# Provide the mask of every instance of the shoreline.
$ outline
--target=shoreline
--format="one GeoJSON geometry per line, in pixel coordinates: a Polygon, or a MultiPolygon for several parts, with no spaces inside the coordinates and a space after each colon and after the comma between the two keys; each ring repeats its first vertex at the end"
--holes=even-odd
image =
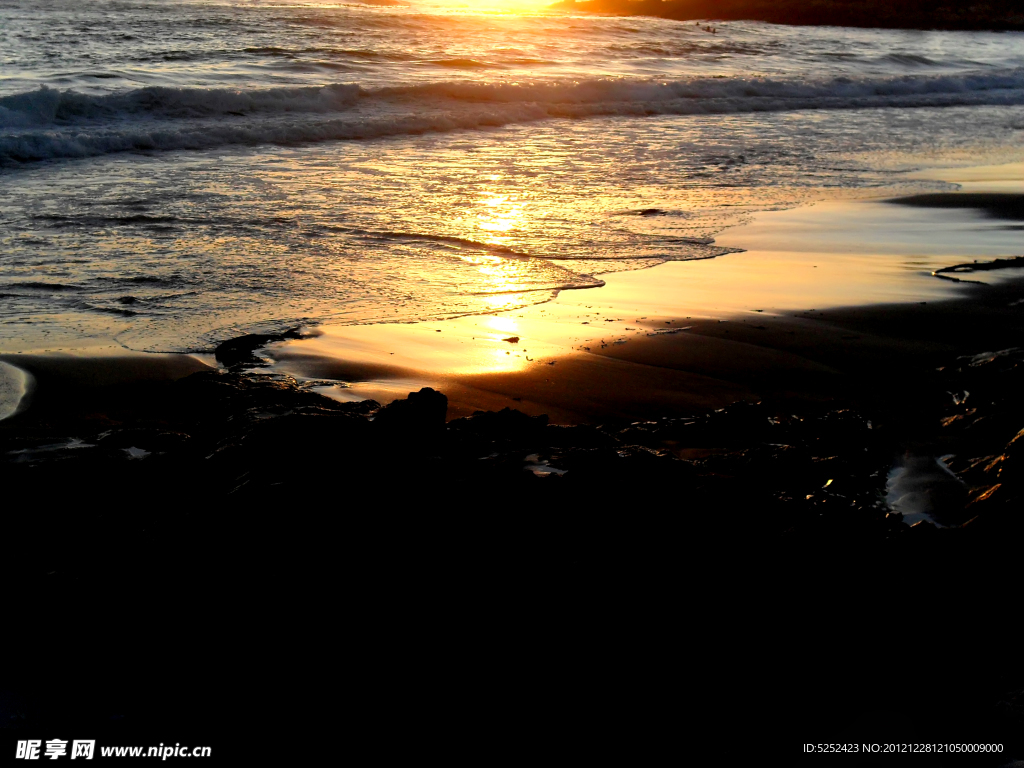
{"type": "Polygon", "coordinates": [[[849,361],[863,367],[924,365],[946,352],[974,353],[1017,332],[1018,314],[1013,308],[1024,283],[1024,265],[1016,261],[1016,221],[1024,219],[1023,164],[931,172],[923,178],[954,177],[964,191],[890,199],[835,201],[756,215],[751,222],[721,233],[717,243],[738,251],[715,259],[665,263],[645,270],[604,274],[605,285],[590,291],[563,291],[551,301],[517,310],[408,324],[324,325],[277,334],[249,335],[222,342],[214,354],[132,353],[105,347],[94,352],[0,354],[1,361],[41,381],[17,406],[9,402],[13,386],[4,388],[6,412],[23,411],[37,398],[67,414],[72,400],[83,410],[108,384],[121,391],[215,367],[293,377],[303,386],[344,403],[370,399],[386,403],[428,385],[449,395],[449,418],[509,407],[566,424],[692,414],[761,398],[810,402],[851,395],[849,361]],[[960,335],[954,318],[971,316],[990,330],[988,339],[960,335]],[[905,323],[914,327],[911,337],[894,330],[905,323]]]}
{"type": "MultiPolygon", "coordinates": [[[[970,191],[903,200],[836,202],[756,215],[753,222],[721,234],[717,244],[743,250],[712,260],[670,262],[642,271],[605,274],[606,286],[591,292],[564,292],[546,304],[508,312],[407,325],[321,326],[310,338],[268,345],[264,351],[269,371],[306,380],[339,379],[343,384],[318,390],[343,402],[369,398],[385,402],[427,385],[449,393],[453,418],[481,410],[513,407],[534,415],[546,413],[558,423],[578,423],[608,417],[643,418],[696,412],[773,393],[805,391],[811,399],[829,395],[828,377],[838,378],[843,357],[871,366],[871,355],[885,355],[897,371],[912,359],[922,364],[924,350],[973,352],[971,343],[985,345],[989,340],[960,338],[949,319],[968,313],[990,328],[1015,327],[1024,264],[1001,257],[1017,255],[1016,227],[1001,224],[1019,214],[1024,196],[1002,189],[998,195],[976,191],[990,182],[966,182],[970,191]],[[902,323],[917,324],[912,338],[902,338],[896,329],[902,323]],[[927,322],[943,329],[930,334],[927,322]]],[[[988,174],[1019,176],[1020,163],[988,174]]]]}
{"type": "MultiPolygon", "coordinates": [[[[567,349],[521,339],[515,345],[498,338],[506,332],[491,330],[487,340],[495,357],[537,354],[533,367],[501,371],[473,370],[451,373],[374,362],[369,355],[355,359],[303,353],[303,344],[318,343],[320,336],[303,337],[296,342],[270,341],[268,367],[218,365],[208,356],[168,353],[91,356],[51,354],[0,355],[0,362],[28,376],[27,393],[3,424],[31,413],[52,424],[66,418],[103,418],[104,409],[124,410],[126,416],[156,388],[198,372],[234,370],[274,380],[283,378],[344,404],[376,399],[384,405],[426,385],[444,392],[450,399],[449,419],[463,418],[479,410],[517,409],[534,416],[545,414],[555,423],[567,425],[615,420],[694,415],[739,402],[861,403],[900,392],[899,384],[885,394],[871,395],[864,383],[873,378],[896,379],[924,371],[955,357],[1014,347],[1024,333],[1024,314],[1017,309],[1024,297],[1024,277],[994,285],[956,285],[961,296],[938,301],[844,307],[783,314],[733,315],[721,318],[650,319],[648,329],[616,340],[578,341],[567,349]]],[[[429,340],[435,323],[401,325],[404,334],[429,340]]],[[[379,330],[379,326],[355,326],[346,328],[379,330]]],[[[383,329],[394,345],[393,328],[383,329]]]]}

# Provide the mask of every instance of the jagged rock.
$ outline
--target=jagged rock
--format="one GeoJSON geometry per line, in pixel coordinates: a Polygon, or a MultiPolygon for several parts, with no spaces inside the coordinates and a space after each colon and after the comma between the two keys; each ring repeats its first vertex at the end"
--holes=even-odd
{"type": "Polygon", "coordinates": [[[910,526],[910,533],[917,537],[932,536],[937,533],[938,529],[934,524],[926,520],[921,520],[910,526]]]}
{"type": "Polygon", "coordinates": [[[377,402],[341,403],[306,390],[287,377],[218,372],[200,372],[168,385],[166,399],[137,422],[108,426],[97,421],[93,433],[25,432],[4,428],[0,457],[11,482],[75,490],[100,481],[135,487],[191,485],[206,500],[244,497],[257,508],[296,494],[309,498],[333,495],[338,487],[366,484],[387,488],[393,503],[433,490],[463,500],[486,498],[491,506],[647,509],[658,499],[676,499],[691,526],[719,525],[719,516],[745,535],[832,537],[845,541],[882,541],[906,535],[908,528],[885,504],[886,478],[910,433],[923,443],[915,456],[958,455],[947,464],[972,490],[968,508],[957,497],[964,492],[939,466],[934,469],[949,484],[933,519],[954,526],[972,517],[971,529],[990,535],[1014,519],[1010,511],[1022,497],[1018,465],[1024,452],[1019,418],[1002,418],[1001,409],[1015,407],[1018,389],[1005,383],[1022,370],[1011,354],[1001,354],[976,365],[970,361],[943,372],[941,406],[923,397],[932,432],[917,436],[925,417],[886,424],[892,413],[866,414],[820,404],[791,413],[764,403],[739,403],[712,413],[623,424],[562,427],[512,409],[480,413],[445,424],[447,397],[427,387],[383,408],[377,402]],[[568,474],[523,472],[533,454],[568,474]],[[951,415],[979,426],[957,431],[940,426],[951,415]],[[970,410],[949,396],[946,392],[969,393],[970,410]],[[125,448],[148,452],[144,461],[129,460],[125,448]]]}
{"type": "Polygon", "coordinates": [[[533,417],[514,409],[507,407],[497,412],[474,412],[471,416],[452,421],[448,426],[448,430],[454,439],[463,441],[467,446],[474,445],[478,451],[488,446],[515,444],[526,448],[532,442],[541,441],[548,423],[548,417],[544,415],[533,417]]]}
{"type": "Polygon", "coordinates": [[[417,392],[411,392],[406,400],[397,400],[382,408],[376,413],[375,422],[378,427],[394,432],[399,432],[403,435],[438,439],[444,434],[448,400],[446,396],[427,386],[417,392]]]}
{"type": "Polygon", "coordinates": [[[549,425],[545,428],[543,438],[545,443],[553,449],[574,447],[579,448],[606,448],[621,444],[621,440],[596,426],[590,425],[577,425],[571,426],[549,425]]]}

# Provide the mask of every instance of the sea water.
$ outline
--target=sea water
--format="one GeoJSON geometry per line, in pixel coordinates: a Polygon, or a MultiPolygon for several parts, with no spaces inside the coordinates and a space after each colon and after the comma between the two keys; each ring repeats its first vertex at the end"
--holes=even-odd
{"type": "Polygon", "coordinates": [[[714,35],[693,22],[556,14],[537,6],[515,12],[468,4],[416,3],[400,6],[204,2],[181,0],[6,0],[0,3],[0,351],[57,349],[103,341],[145,351],[202,351],[231,336],[322,322],[412,321],[507,309],[549,300],[558,290],[600,287],[605,273],[729,255],[713,238],[755,212],[841,196],[878,196],[953,188],[907,177],[921,167],[988,163],[1024,159],[1024,37],[1014,33],[903,31],[717,23],[714,35]]]}

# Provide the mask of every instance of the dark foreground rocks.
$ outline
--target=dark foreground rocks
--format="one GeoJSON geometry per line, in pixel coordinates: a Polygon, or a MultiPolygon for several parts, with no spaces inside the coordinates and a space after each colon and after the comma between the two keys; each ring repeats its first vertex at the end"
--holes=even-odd
{"type": "Polygon", "coordinates": [[[283,729],[312,727],[344,705],[366,729],[460,717],[484,729],[524,717],[541,730],[552,716],[573,724],[640,718],[657,729],[673,723],[678,705],[663,703],[667,688],[705,719],[730,718],[748,732],[769,732],[797,756],[799,743],[833,737],[1011,737],[1022,725],[1019,702],[1024,685],[1017,643],[1024,415],[1022,354],[1011,350],[952,361],[916,408],[864,413],[827,404],[795,414],[760,403],[653,422],[564,427],[508,409],[445,423],[446,397],[428,388],[383,408],[376,402],[338,403],[284,379],[240,373],[198,373],[168,385],[130,418],[98,415],[58,424],[26,412],[0,426],[5,537],[4,584],[13,625],[9,658],[18,660],[2,713],[12,729],[77,723],[106,731],[182,729],[204,733],[249,732],[262,721],[283,729]],[[930,521],[911,526],[886,502],[886,477],[908,455],[944,458],[957,479],[930,521]],[[85,669],[96,685],[81,690],[61,683],[85,669]],[[325,688],[346,700],[324,704],[325,688]]]}

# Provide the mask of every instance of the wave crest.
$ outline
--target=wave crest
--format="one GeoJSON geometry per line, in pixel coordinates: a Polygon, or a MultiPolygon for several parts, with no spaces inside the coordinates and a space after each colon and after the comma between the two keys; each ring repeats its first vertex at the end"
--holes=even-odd
{"type": "Polygon", "coordinates": [[[250,114],[254,113],[327,112],[345,110],[355,103],[364,91],[356,84],[331,84],[325,86],[242,90],[220,89],[177,88],[153,86],[107,95],[89,95],[70,90],[59,90],[43,87],[37,90],[0,98],[0,127],[48,126],[100,121],[121,120],[135,116],[144,116],[173,119],[250,114]]]}
{"type": "Polygon", "coordinates": [[[242,90],[151,87],[98,96],[46,88],[0,98],[0,165],[53,158],[90,156],[132,150],[206,149],[231,144],[291,144],[330,140],[350,140],[500,126],[553,118],[741,113],[745,112],[1024,104],[1024,68],[993,73],[865,78],[838,77],[818,80],[733,77],[691,78],[682,80],[606,79],[522,83],[439,82],[368,89],[348,82],[321,86],[242,90]]]}

